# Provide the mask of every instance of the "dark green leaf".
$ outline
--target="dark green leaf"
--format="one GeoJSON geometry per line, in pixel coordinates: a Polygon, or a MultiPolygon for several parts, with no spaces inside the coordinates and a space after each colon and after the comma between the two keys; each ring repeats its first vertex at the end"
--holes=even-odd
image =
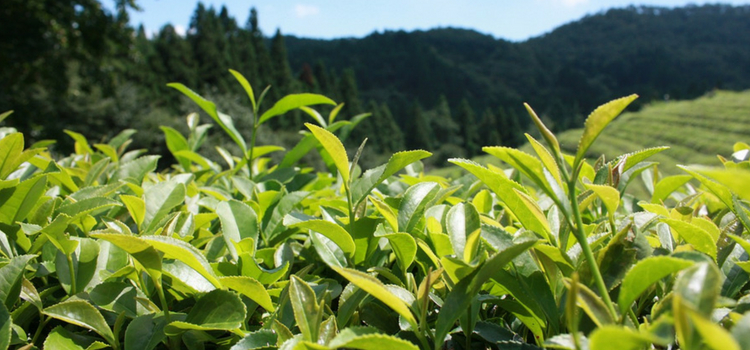
{"type": "Polygon", "coordinates": [[[56,304],[45,309],[43,313],[48,316],[94,331],[104,338],[108,343],[112,345],[116,344],[116,340],[111,330],[102,316],[99,311],[86,301],[80,300],[71,300],[56,304]]]}

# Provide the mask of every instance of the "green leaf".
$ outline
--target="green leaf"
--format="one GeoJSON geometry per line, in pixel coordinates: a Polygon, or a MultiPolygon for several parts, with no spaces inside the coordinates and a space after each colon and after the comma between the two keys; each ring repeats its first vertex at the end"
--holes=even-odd
{"type": "Polygon", "coordinates": [[[78,245],[78,241],[71,240],[69,236],[63,232],[66,230],[71,218],[64,214],[60,214],[48,225],[41,232],[46,235],[54,246],[66,255],[69,255],[73,253],[78,245]]]}
{"type": "Polygon", "coordinates": [[[433,155],[431,153],[423,150],[414,150],[412,151],[404,151],[393,154],[387,163],[378,167],[369,170],[359,179],[354,182],[352,186],[352,195],[354,206],[356,206],[369,195],[372,190],[381,183],[407,166],[415,162],[433,155]]]}
{"type": "MultiPolygon", "coordinates": [[[[614,323],[616,315],[612,315],[607,307],[599,296],[583,284],[577,284],[576,288],[577,292],[577,304],[591,319],[598,327],[614,323]]],[[[571,282],[570,278],[565,280],[566,287],[570,290],[571,288],[571,282]]]]}
{"type": "Polygon", "coordinates": [[[125,180],[140,185],[142,182],[146,174],[155,170],[156,170],[158,161],[160,156],[151,155],[153,156],[146,156],[122,163],[119,163],[119,166],[110,180],[110,183],[116,182],[120,180],[125,180]]]}
{"type": "Polygon", "coordinates": [[[254,242],[258,242],[259,222],[256,213],[245,203],[233,199],[229,201],[219,203],[216,208],[216,213],[220,220],[222,228],[222,234],[227,247],[234,260],[237,261],[238,257],[235,244],[246,238],[251,238],[254,242]]]}
{"type": "Polygon", "coordinates": [[[393,350],[415,350],[419,349],[417,346],[405,340],[392,336],[380,333],[377,329],[364,327],[352,327],[340,331],[338,335],[328,343],[329,348],[334,349],[342,348],[351,349],[374,350],[386,349],[393,350]]]}
{"type": "Polygon", "coordinates": [[[4,266],[0,270],[0,302],[6,306],[8,310],[12,310],[14,305],[18,300],[21,292],[24,272],[26,266],[30,260],[37,256],[31,255],[21,255],[13,258],[4,266]]]}
{"type": "Polygon", "coordinates": [[[56,326],[47,336],[43,345],[43,349],[70,350],[88,350],[88,347],[95,346],[94,343],[98,343],[91,338],[72,333],[61,326],[56,326]]]}
{"type": "Polygon", "coordinates": [[[303,93],[301,94],[291,94],[284,97],[275,103],[273,107],[262,114],[258,122],[259,125],[271,118],[285,113],[289,111],[304,106],[320,104],[337,105],[334,101],[322,95],[307,93],[303,93]]]}
{"type": "Polygon", "coordinates": [[[142,239],[148,243],[156,249],[165,253],[165,258],[178,260],[184,263],[207,279],[214,287],[221,288],[222,286],[205,257],[197,248],[183,241],[171,237],[163,236],[142,236],[142,239]]]}
{"type": "Polygon", "coordinates": [[[703,343],[707,345],[710,349],[717,350],[741,350],[739,345],[727,330],[693,311],[687,310],[688,314],[696,329],[703,339],[703,343]]]}
{"type": "Polygon", "coordinates": [[[130,235],[120,234],[91,234],[91,237],[108,241],[118,247],[130,254],[144,268],[151,277],[158,288],[161,288],[162,264],[162,259],[158,251],[148,242],[142,238],[130,235]]]}
{"type": "Polygon", "coordinates": [[[16,186],[0,189],[0,223],[11,225],[18,221],[23,221],[26,217],[37,204],[44,194],[46,189],[47,179],[47,175],[43,175],[33,177],[22,182],[16,186]]]}
{"type": "Polygon", "coordinates": [[[722,282],[721,273],[716,265],[712,263],[701,262],[694,265],[680,272],[674,285],[673,292],[681,297],[683,301],[705,317],[710,317],[720,293],[722,282]]]}
{"type": "Polygon", "coordinates": [[[738,343],[742,349],[746,349],[750,348],[750,313],[745,313],[739,321],[735,323],[735,324],[731,331],[734,338],[738,343]]]}
{"type": "Polygon", "coordinates": [[[614,100],[599,107],[589,115],[585,123],[584,130],[579,142],[574,163],[575,166],[583,159],[586,153],[595,140],[607,125],[615,118],[634,100],[638,97],[636,94],[614,100]]]}
{"type": "Polygon", "coordinates": [[[310,341],[314,342],[318,340],[321,322],[322,322],[322,313],[320,308],[314,291],[306,282],[293,274],[290,279],[289,290],[289,296],[296,321],[304,340],[310,341]]]}
{"type": "Polygon", "coordinates": [[[609,213],[614,214],[619,206],[620,202],[620,194],[618,190],[608,185],[604,185],[586,184],[585,187],[591,190],[601,199],[609,213]]]}
{"type": "Polygon", "coordinates": [[[145,190],[143,197],[146,207],[143,223],[143,227],[142,231],[147,232],[154,230],[161,220],[175,207],[184,202],[186,193],[185,184],[172,180],[157,183],[145,190]]]}
{"type": "Polygon", "coordinates": [[[65,214],[69,216],[74,220],[79,219],[89,214],[99,210],[116,206],[122,206],[119,202],[108,198],[100,197],[92,197],[75,202],[58,208],[58,214],[65,214]]]}
{"type": "Polygon", "coordinates": [[[558,183],[558,184],[562,185],[562,181],[560,175],[560,171],[558,166],[553,156],[550,154],[548,149],[544,147],[541,143],[530,135],[529,134],[525,134],[529,142],[544,166],[550,173],[558,183]]]}
{"type": "Polygon", "coordinates": [[[622,172],[626,172],[646,159],[654,155],[666,150],[671,147],[665,146],[660,147],[656,147],[644,149],[630,153],[622,155],[615,160],[615,163],[624,157],[626,157],[625,164],[623,165],[622,172]]]}
{"type": "Polygon", "coordinates": [[[690,244],[697,250],[710,256],[715,260],[717,256],[717,248],[716,243],[710,233],[700,227],[697,226],[690,223],[675,219],[663,218],[661,221],[665,222],[674,230],[678,233],[680,237],[690,244]]]}
{"type": "Polygon", "coordinates": [[[309,236],[313,246],[318,254],[321,261],[330,266],[342,267],[347,266],[347,260],[345,254],[341,248],[329,239],[321,234],[314,231],[311,231],[309,236]]]}
{"type": "Polygon", "coordinates": [[[180,164],[186,171],[190,169],[190,162],[187,160],[176,156],[176,153],[182,151],[186,150],[190,150],[188,142],[183,135],[176,130],[170,127],[166,126],[159,126],[164,133],[168,150],[173,154],[180,164]]]}
{"type": "Polygon", "coordinates": [[[527,196],[523,196],[519,194],[525,191],[523,187],[517,183],[509,179],[503,174],[488,169],[470,160],[458,159],[449,159],[450,162],[463,168],[473,174],[499,196],[499,197],[527,230],[540,234],[543,237],[550,237],[551,231],[549,224],[538,206],[527,196]]]}
{"type": "Polygon", "coordinates": [[[347,187],[350,179],[348,158],[344,147],[340,140],[332,133],[327,130],[309,123],[304,123],[307,127],[321,144],[323,148],[327,151],[332,158],[336,168],[341,176],[347,187]]]}
{"type": "Polygon", "coordinates": [[[232,139],[240,148],[243,152],[247,152],[247,146],[244,140],[233,124],[232,118],[219,112],[218,111],[216,105],[212,102],[207,100],[182,84],[178,83],[171,83],[166,85],[178,90],[187,96],[206,112],[232,139]]]}
{"type": "Polygon", "coordinates": [[[514,148],[493,146],[495,147],[483,147],[482,150],[487,153],[496,157],[516,169],[531,180],[540,188],[544,190],[547,194],[552,195],[551,189],[545,180],[543,169],[543,165],[540,159],[514,148]]]}
{"type": "Polygon", "coordinates": [[[398,212],[398,224],[399,230],[409,233],[413,230],[416,225],[422,218],[427,205],[436,195],[440,189],[439,184],[432,182],[423,182],[412,186],[404,192],[398,212]]]}
{"type": "Polygon", "coordinates": [[[526,109],[535,125],[540,132],[547,143],[552,149],[553,153],[558,156],[561,154],[559,143],[557,139],[551,131],[546,127],[542,121],[537,115],[533,109],[526,103],[523,103],[526,109]]]}
{"type": "Polygon", "coordinates": [[[257,108],[257,107],[253,89],[252,87],[245,77],[239,72],[230,68],[229,71],[236,79],[241,85],[247,94],[251,102],[252,107],[254,112],[257,108]]]}
{"type": "Polygon", "coordinates": [[[394,252],[403,272],[406,271],[414,261],[417,251],[417,244],[414,238],[410,234],[404,233],[392,233],[381,236],[389,240],[391,248],[394,252]]]}
{"type": "Polygon", "coordinates": [[[90,299],[98,306],[103,309],[111,311],[117,314],[123,313],[130,318],[134,318],[151,312],[135,299],[140,298],[146,299],[148,297],[130,284],[122,282],[105,282],[95,286],[89,293],[90,299]]]}
{"type": "Polygon", "coordinates": [[[132,196],[128,195],[120,195],[120,199],[125,205],[131,217],[135,223],[138,228],[143,227],[142,226],[146,211],[146,206],[144,201],[139,197],[132,196]]]}
{"type": "Polygon", "coordinates": [[[262,233],[266,242],[270,242],[281,232],[283,232],[286,228],[283,224],[283,220],[285,216],[292,212],[293,209],[305,198],[310,194],[307,192],[298,191],[289,193],[283,196],[278,202],[271,213],[271,216],[264,228],[262,233]]]}
{"type": "Polygon", "coordinates": [[[87,302],[82,300],[69,300],[51,306],[43,310],[43,313],[48,316],[54,318],[94,331],[104,338],[111,346],[116,347],[117,342],[111,330],[101,314],[97,309],[87,302]]]}
{"type": "Polygon", "coordinates": [[[290,227],[301,228],[319,233],[328,238],[341,248],[344,253],[350,258],[354,256],[356,248],[355,244],[350,234],[343,227],[331,222],[323,220],[307,220],[309,221],[304,221],[288,226],[290,227]]]}
{"type": "Polygon", "coordinates": [[[473,272],[459,281],[453,288],[445,299],[441,310],[440,310],[435,328],[435,348],[441,347],[447,334],[453,327],[456,321],[469,307],[473,298],[480,290],[483,284],[494,274],[515,258],[535,245],[538,241],[528,241],[513,245],[497,253],[475,268],[473,272]]]}
{"type": "Polygon", "coordinates": [[[13,110],[11,110],[1,113],[0,114],[0,122],[4,121],[4,120],[14,112],[13,110]]]}
{"type": "Polygon", "coordinates": [[[124,346],[124,350],[152,350],[162,342],[167,337],[164,333],[164,328],[167,324],[166,319],[163,314],[154,314],[153,313],[136,317],[128,326],[125,332],[124,346]]]}
{"type": "Polygon", "coordinates": [[[474,206],[469,203],[459,203],[451,208],[448,212],[445,219],[445,226],[451,242],[455,255],[462,259],[465,255],[464,250],[465,250],[468,236],[473,232],[480,229],[480,219],[479,214],[474,206]]]}
{"type": "Polygon", "coordinates": [[[684,269],[693,265],[693,261],[667,256],[657,256],[641,260],[632,267],[625,276],[621,285],[618,303],[620,307],[620,311],[624,314],[634,301],[653,284],[665,277],[684,269]]]}
{"type": "Polygon", "coordinates": [[[10,313],[4,304],[0,304],[0,349],[8,349],[11,342],[12,336],[13,330],[12,332],[13,322],[10,313]]]}
{"type": "Polygon", "coordinates": [[[249,333],[228,350],[243,350],[266,349],[275,348],[277,344],[278,338],[277,333],[270,329],[261,329],[257,331],[249,333]]]}
{"type": "Polygon", "coordinates": [[[374,277],[359,271],[343,267],[330,266],[333,269],[349,281],[382,302],[400,315],[415,328],[417,324],[416,320],[410,310],[408,305],[401,299],[386,288],[384,284],[374,277]]]}
{"type": "Polygon", "coordinates": [[[269,312],[273,312],[275,308],[268,293],[261,283],[251,277],[245,276],[230,276],[226,277],[220,277],[219,279],[223,287],[231,289],[247,297],[255,302],[269,312]]]}
{"type": "Polygon", "coordinates": [[[675,191],[692,179],[692,176],[688,175],[675,175],[662,178],[654,187],[654,194],[653,192],[651,203],[660,203],[666,199],[675,191]]]}
{"type": "Polygon", "coordinates": [[[300,109],[307,114],[313,118],[321,127],[326,128],[327,124],[325,120],[320,113],[315,110],[311,108],[306,106],[303,106],[298,109],[300,109]]]}
{"type": "Polygon", "coordinates": [[[99,253],[99,244],[94,240],[89,238],[71,237],[72,240],[78,242],[77,246],[74,252],[71,256],[72,265],[71,267],[67,256],[62,252],[57,253],[55,261],[58,280],[65,290],[71,295],[88,289],[88,284],[92,280],[97,269],[97,260],[99,253]],[[75,282],[70,279],[75,277],[75,282]],[[71,269],[74,273],[71,277],[71,269]]]}
{"type": "Polygon", "coordinates": [[[217,289],[203,295],[195,304],[187,315],[184,321],[175,321],[168,324],[165,328],[165,334],[169,336],[179,335],[189,330],[232,330],[239,329],[245,319],[247,312],[245,305],[237,294],[224,290],[217,289]]]}
{"type": "MultiPolygon", "coordinates": [[[[750,187],[746,185],[750,180],[750,170],[738,168],[719,168],[699,166],[692,166],[688,167],[683,167],[683,169],[700,174],[709,178],[722,185],[723,185],[744,200],[750,200],[750,187]]],[[[701,182],[705,184],[702,180],[701,182]]]]}
{"type": "Polygon", "coordinates": [[[589,338],[589,348],[592,350],[605,350],[612,349],[613,344],[616,344],[617,349],[624,350],[640,350],[645,348],[653,342],[648,336],[629,328],[611,325],[607,325],[596,329],[589,338]]]}

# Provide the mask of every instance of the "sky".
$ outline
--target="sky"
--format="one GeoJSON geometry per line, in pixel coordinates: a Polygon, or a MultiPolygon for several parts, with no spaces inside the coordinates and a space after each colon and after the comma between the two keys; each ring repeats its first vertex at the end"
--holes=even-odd
{"type": "MultiPolygon", "coordinates": [[[[270,36],[279,28],[283,34],[309,38],[329,39],[347,37],[363,37],[375,31],[394,30],[424,30],[439,27],[456,27],[473,29],[494,37],[514,41],[522,41],[551,31],[561,25],[610,8],[628,6],[632,4],[671,7],[693,4],[715,3],[716,1],[647,0],[521,0],[270,0],[260,1],[238,0],[202,0],[206,6],[214,6],[217,10],[224,4],[241,26],[246,23],[251,6],[258,10],[260,27],[264,34],[270,36]]],[[[135,26],[143,24],[149,34],[158,30],[164,25],[170,23],[183,34],[198,3],[193,0],[136,0],[144,11],[140,12],[131,11],[131,23],[135,26]]],[[[721,0],[721,2],[735,5],[750,4],[750,0],[721,0]]],[[[115,0],[103,0],[103,4],[111,9],[115,0]]]]}

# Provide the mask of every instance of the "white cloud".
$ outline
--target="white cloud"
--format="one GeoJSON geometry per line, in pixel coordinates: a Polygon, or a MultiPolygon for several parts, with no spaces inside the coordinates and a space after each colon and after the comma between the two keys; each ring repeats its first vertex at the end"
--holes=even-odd
{"type": "Polygon", "coordinates": [[[312,5],[298,4],[293,8],[295,13],[298,18],[304,18],[310,16],[317,15],[320,11],[321,10],[317,7],[312,5]]]}
{"type": "Polygon", "coordinates": [[[186,27],[178,24],[174,26],[175,33],[183,37],[186,35],[186,27]]]}

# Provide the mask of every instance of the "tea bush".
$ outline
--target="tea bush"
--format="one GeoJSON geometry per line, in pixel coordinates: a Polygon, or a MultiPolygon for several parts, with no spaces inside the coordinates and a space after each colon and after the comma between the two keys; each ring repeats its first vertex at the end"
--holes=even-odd
{"type": "Polygon", "coordinates": [[[720,158],[724,167],[680,166],[685,174],[660,178],[650,157],[667,148],[651,148],[588,164],[583,157],[600,133],[636,96],[630,96],[602,105],[589,116],[574,155],[563,154],[557,140],[530,107],[526,106],[545,143],[526,135],[535,155],[504,147],[483,147],[484,151],[508,164],[507,170],[462,159],[448,160],[467,172],[456,180],[423,174],[420,161],[431,154],[420,150],[395,153],[385,164],[365,171],[357,165],[366,144],[350,157],[335,133],[348,132],[355,123],[336,119],[340,104],[324,117],[312,105],[336,105],[334,101],[315,93],[284,96],[267,111],[258,110],[267,90],[257,95],[242,75],[232,72],[249,97],[252,132],[248,141],[216,106],[181,84],[169,84],[192,99],[236,145],[234,152],[216,147],[223,164],[198,153],[211,128],[194,114],[187,117],[187,134],[163,126],[166,145],[176,161],[171,168],[156,173],[158,157],[128,148],[135,130],[126,130],[106,143],[91,144],[83,135],[68,131],[75,144],[75,154],[55,160],[42,143],[25,147],[23,135],[9,128],[0,129],[0,348],[113,349],[462,349],[612,349],[678,348],[730,350],[750,347],[750,303],[747,297],[750,247],[748,205],[750,198],[750,146],[738,143],[731,158],[720,158]],[[255,143],[260,125],[297,108],[312,118],[300,142],[290,150],[255,143]],[[298,162],[314,149],[330,171],[319,173],[298,162]],[[645,180],[651,198],[635,198],[626,191],[631,182],[645,180]],[[280,152],[279,162],[271,162],[270,155],[280,152]]]}

